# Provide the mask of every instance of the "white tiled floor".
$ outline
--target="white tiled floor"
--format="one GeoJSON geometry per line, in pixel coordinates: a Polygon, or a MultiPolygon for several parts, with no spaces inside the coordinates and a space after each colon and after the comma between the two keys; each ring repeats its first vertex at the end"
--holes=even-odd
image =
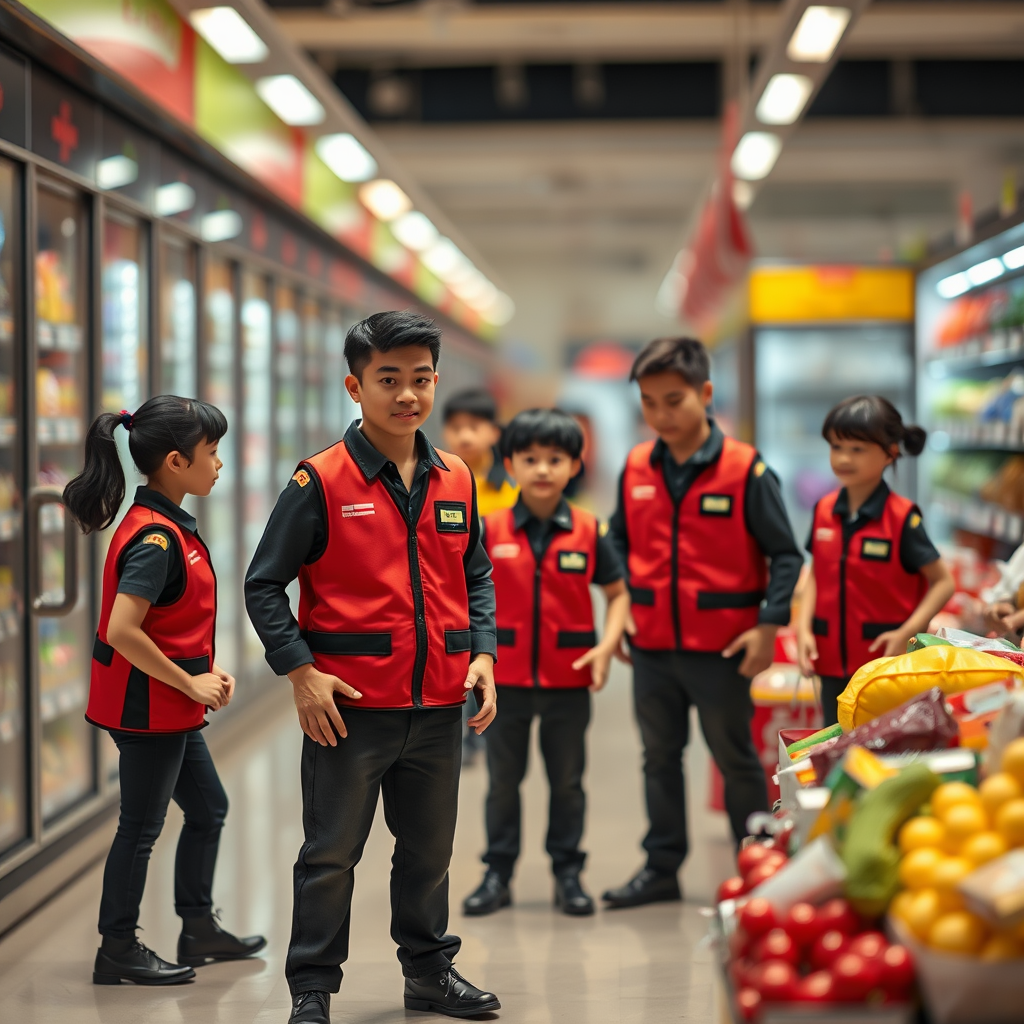
{"type": "MultiPolygon", "coordinates": [[[[499,1019],[518,1024],[615,1024],[719,1021],[714,972],[699,909],[709,901],[716,884],[733,870],[725,816],[704,811],[706,752],[696,744],[691,752],[691,825],[695,846],[683,875],[687,902],[599,914],[589,919],[571,919],[552,911],[550,877],[542,847],[546,802],[541,762],[534,756],[526,785],[524,853],[513,888],[515,906],[490,917],[465,919],[458,911],[462,898],[479,882],[485,768],[478,764],[463,773],[460,822],[452,871],[452,929],[464,938],[458,966],[469,979],[498,993],[503,1005],[499,1019]]],[[[0,942],[0,1020],[7,1024],[158,1024],[181,1021],[190,1024],[285,1024],[289,999],[281,968],[290,922],[291,869],[300,841],[298,762],[300,735],[287,692],[282,691],[281,710],[219,763],[232,806],[222,843],[215,892],[227,928],[244,933],[262,931],[271,939],[263,959],[203,968],[194,984],[168,989],[92,986],[91,976],[101,865],[94,868],[0,942]]],[[[594,895],[625,880],[643,863],[638,844],[643,832],[639,744],[630,709],[627,672],[618,665],[608,690],[595,698],[595,717],[590,736],[588,866],[586,881],[594,895]]],[[[388,933],[387,883],[392,839],[379,813],[356,881],[352,952],[341,994],[333,998],[334,1022],[379,1024],[431,1018],[402,1008],[401,974],[388,933]]],[[[167,957],[174,956],[178,926],[171,900],[171,870],[179,817],[174,809],[155,852],[142,913],[143,940],[167,957]]]]}

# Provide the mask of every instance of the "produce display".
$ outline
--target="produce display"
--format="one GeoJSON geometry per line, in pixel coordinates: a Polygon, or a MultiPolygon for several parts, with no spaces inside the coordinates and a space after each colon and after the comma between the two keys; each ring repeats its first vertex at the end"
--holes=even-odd
{"type": "Polygon", "coordinates": [[[738,852],[736,874],[719,885],[713,930],[733,1020],[771,1024],[800,1020],[948,1024],[1008,1024],[1024,1020],[1024,689],[1020,650],[1002,642],[952,631],[915,637],[907,654],[870,663],[850,681],[840,728],[782,731],[779,742],[779,776],[790,780],[766,828],[738,852]],[[870,718],[861,699],[867,681],[888,680],[873,687],[870,718]]]}

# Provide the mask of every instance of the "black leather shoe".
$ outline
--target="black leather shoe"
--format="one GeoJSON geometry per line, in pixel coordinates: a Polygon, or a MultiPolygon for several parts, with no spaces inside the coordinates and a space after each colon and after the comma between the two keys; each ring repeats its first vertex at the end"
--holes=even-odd
{"type": "Polygon", "coordinates": [[[494,912],[511,904],[511,897],[509,888],[494,869],[488,869],[479,887],[463,901],[463,913],[468,916],[483,916],[494,912]]]}
{"type": "Polygon", "coordinates": [[[319,990],[312,990],[295,994],[293,997],[292,1008],[288,1024],[330,1024],[330,993],[319,990]]]}
{"type": "Polygon", "coordinates": [[[98,949],[94,964],[93,983],[99,985],[118,985],[123,981],[143,985],[171,985],[192,981],[195,977],[195,972],[191,967],[171,963],[162,959],[137,939],[126,940],[124,950],[117,948],[120,944],[107,941],[98,949]]]}
{"type": "Polygon", "coordinates": [[[657,902],[681,900],[682,896],[676,875],[657,871],[645,867],[623,886],[606,891],[601,898],[609,904],[610,909],[637,906],[657,902]]]}
{"type": "Polygon", "coordinates": [[[261,935],[238,938],[220,927],[217,912],[196,918],[184,918],[182,931],[179,937],[177,950],[179,962],[195,967],[214,961],[238,960],[248,957],[263,949],[267,940],[261,935]]]}
{"type": "Polygon", "coordinates": [[[468,1018],[500,1009],[500,1002],[494,994],[480,990],[461,977],[453,966],[444,971],[417,979],[406,978],[404,998],[406,1010],[430,1011],[458,1018],[468,1018]]]}
{"type": "Polygon", "coordinates": [[[554,905],[567,915],[580,916],[592,915],[595,911],[594,901],[582,886],[578,874],[555,877],[554,905]]]}

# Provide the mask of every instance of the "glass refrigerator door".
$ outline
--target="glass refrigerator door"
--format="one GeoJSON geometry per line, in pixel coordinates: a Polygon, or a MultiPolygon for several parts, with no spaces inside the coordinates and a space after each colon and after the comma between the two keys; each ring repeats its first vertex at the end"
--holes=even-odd
{"type": "Polygon", "coordinates": [[[350,398],[343,384],[347,371],[343,353],[345,333],[341,311],[332,307],[327,312],[324,335],[324,416],[325,445],[331,445],[342,438],[350,422],[359,416],[359,408],[350,398]]]}
{"type": "Polygon", "coordinates": [[[22,435],[20,429],[23,399],[17,384],[20,368],[20,311],[17,307],[21,274],[20,233],[20,211],[15,207],[21,184],[15,166],[0,159],[0,856],[30,836],[30,805],[28,783],[28,692],[23,653],[24,620],[23,523],[22,435]]]}
{"type": "Polygon", "coordinates": [[[324,429],[324,348],[322,312],[318,303],[307,297],[303,303],[303,338],[304,394],[303,401],[305,434],[307,451],[303,455],[311,455],[327,446],[324,429]]]}
{"type": "Polygon", "coordinates": [[[160,241],[159,267],[160,323],[159,360],[157,370],[157,393],[178,395],[185,397],[197,397],[197,369],[196,256],[194,246],[176,236],[166,235],[160,241]]]}
{"type": "Polygon", "coordinates": [[[219,450],[223,464],[218,481],[210,495],[200,503],[200,533],[208,547],[218,582],[218,597],[216,639],[216,662],[234,675],[238,671],[238,631],[241,602],[240,576],[237,554],[237,481],[239,474],[235,454],[240,448],[235,441],[237,429],[234,346],[235,330],[235,305],[232,264],[212,256],[206,264],[205,277],[202,398],[220,409],[228,420],[229,432],[221,442],[219,450]]]}
{"type": "MultiPolygon", "coordinates": [[[[267,279],[247,271],[242,282],[241,331],[242,352],[243,476],[244,509],[243,536],[244,562],[247,566],[261,538],[272,508],[273,470],[271,420],[272,397],[271,358],[271,313],[267,279]]],[[[267,673],[263,647],[247,616],[243,616],[243,661],[247,679],[255,679],[267,673]]]]}
{"type": "Polygon", "coordinates": [[[296,296],[292,289],[280,285],[275,292],[275,327],[277,350],[275,365],[275,408],[276,436],[275,441],[276,491],[283,490],[295,471],[300,459],[313,454],[315,449],[304,451],[300,415],[300,381],[299,322],[296,296]]]}
{"type": "Polygon", "coordinates": [[[92,728],[83,717],[88,690],[94,627],[89,601],[87,544],[74,542],[77,532],[53,498],[81,468],[88,402],[87,303],[86,299],[88,220],[83,198],[60,186],[40,183],[37,194],[37,245],[35,273],[36,329],[35,362],[37,464],[34,471],[38,486],[50,490],[33,492],[30,529],[37,531],[38,543],[29,546],[33,554],[33,645],[38,661],[42,731],[40,778],[43,822],[47,824],[95,790],[92,728]]]}

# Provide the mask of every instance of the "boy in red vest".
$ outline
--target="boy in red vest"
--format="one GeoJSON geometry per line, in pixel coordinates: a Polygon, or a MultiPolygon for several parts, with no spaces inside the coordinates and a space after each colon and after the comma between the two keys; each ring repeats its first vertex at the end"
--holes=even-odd
{"type": "Polygon", "coordinates": [[[644,748],[645,795],[650,826],[643,843],[648,863],[628,882],[602,896],[614,908],[682,898],[676,875],[688,852],[682,758],[689,734],[690,708],[696,707],[704,736],[724,780],[726,805],[735,842],[743,839],[749,814],[767,809],[766,779],[751,737],[752,704],[748,680],[771,664],[776,631],[790,620],[790,601],[803,561],[784,507],[777,478],[751,446],[724,436],[708,413],[713,394],[708,353],[698,340],[664,337],[650,343],[635,360],[630,377],[639,384],[644,420],[659,438],[633,448],[620,480],[619,505],[610,522],[610,534],[627,567],[632,621],[627,624],[634,670],[634,702],[644,748]]]}
{"type": "Polygon", "coordinates": [[[581,783],[585,764],[585,735],[590,717],[590,692],[603,688],[612,656],[619,646],[628,612],[628,596],[617,554],[593,514],[567,504],[562,493],[581,467],[583,433],[573,417],[557,409],[535,409],[519,413],[507,427],[502,444],[507,469],[522,489],[516,505],[484,517],[484,543],[492,564],[497,603],[497,636],[500,658],[495,671],[503,712],[487,735],[486,749],[490,782],[486,805],[487,850],[482,860],[488,866],[482,883],[463,903],[467,915],[487,915],[510,903],[509,883],[520,851],[520,785],[526,771],[532,719],[540,718],[540,741],[551,792],[546,846],[555,876],[554,904],[567,915],[592,915],[595,906],[579,880],[585,857],[579,848],[584,826],[585,796],[581,783]],[[603,640],[596,641],[590,585],[601,586],[608,602],[603,640]]]}
{"type": "Polygon", "coordinates": [[[468,1018],[500,1008],[497,998],[470,985],[451,966],[461,940],[448,933],[448,872],[456,820],[463,702],[474,688],[480,709],[469,724],[482,733],[496,715],[492,665],[496,654],[492,568],[481,543],[473,475],[460,458],[435,450],[420,429],[432,410],[441,332],[430,320],[409,311],[377,313],[351,328],[346,339],[347,391],[363,412],[341,441],[302,463],[276,505],[246,578],[246,605],[274,671],[291,679],[304,741],[301,767],[305,840],[294,870],[294,914],[285,972],[293,1000],[290,1024],[329,1024],[330,994],[339,990],[348,949],[353,870],[361,856],[382,790],[386,821],[396,840],[392,872],[392,933],[405,977],[405,1008],[468,1018]],[[299,578],[298,622],[292,614],[286,587],[299,578]]]}

